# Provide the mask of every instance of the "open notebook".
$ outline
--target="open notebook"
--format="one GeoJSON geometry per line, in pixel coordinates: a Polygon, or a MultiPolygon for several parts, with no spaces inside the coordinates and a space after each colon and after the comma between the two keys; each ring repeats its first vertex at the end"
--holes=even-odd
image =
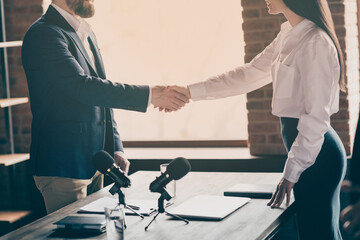
{"type": "Polygon", "coordinates": [[[221,220],[229,215],[250,201],[250,198],[229,197],[208,195],[199,195],[185,201],[178,206],[177,206],[167,211],[172,214],[189,219],[217,220],[221,220]]]}

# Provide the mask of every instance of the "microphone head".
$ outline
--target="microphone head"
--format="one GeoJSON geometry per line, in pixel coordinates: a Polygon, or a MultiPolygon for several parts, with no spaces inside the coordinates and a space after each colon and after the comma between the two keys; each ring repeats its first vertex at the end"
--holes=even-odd
{"type": "Polygon", "coordinates": [[[93,164],[95,168],[103,174],[105,174],[109,168],[111,168],[115,162],[114,161],[110,154],[103,150],[101,150],[93,156],[92,161],[93,164]]]}
{"type": "Polygon", "coordinates": [[[167,167],[166,173],[169,174],[169,177],[175,180],[178,180],[185,176],[191,169],[191,166],[189,162],[186,158],[180,157],[178,157],[171,161],[167,167]]]}

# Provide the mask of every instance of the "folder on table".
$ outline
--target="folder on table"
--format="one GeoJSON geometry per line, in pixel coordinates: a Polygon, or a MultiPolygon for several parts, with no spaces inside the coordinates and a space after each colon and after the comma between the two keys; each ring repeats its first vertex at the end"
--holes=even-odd
{"type": "Polygon", "coordinates": [[[248,197],[250,198],[269,199],[270,199],[273,193],[276,189],[276,185],[272,184],[238,184],[228,189],[224,192],[224,196],[248,197]]]}
{"type": "Polygon", "coordinates": [[[67,216],[64,218],[54,223],[60,231],[60,229],[71,231],[69,230],[91,231],[100,232],[104,232],[106,228],[106,223],[105,216],[101,216],[97,215],[96,216],[90,215],[77,215],[73,216],[67,216]]]}

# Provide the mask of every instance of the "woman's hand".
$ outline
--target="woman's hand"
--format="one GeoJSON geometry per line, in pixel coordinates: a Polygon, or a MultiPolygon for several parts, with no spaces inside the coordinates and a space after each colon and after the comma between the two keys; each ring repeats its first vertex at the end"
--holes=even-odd
{"type": "MultiPolygon", "coordinates": [[[[188,86],[179,86],[173,85],[175,86],[169,86],[166,88],[184,96],[186,100],[185,104],[189,103],[189,101],[191,98],[190,90],[189,90],[188,86]]],[[[159,111],[161,111],[165,110],[165,112],[173,112],[173,110],[167,108],[161,107],[159,107],[159,111]]],[[[157,108],[157,106],[154,107],[157,108]]],[[[182,100],[184,101],[183,98],[182,100]]]]}
{"type": "Polygon", "coordinates": [[[286,195],[286,206],[289,206],[290,202],[290,198],[292,189],[295,183],[293,183],[283,178],[282,178],[280,182],[277,187],[277,188],[269,202],[266,204],[269,206],[271,206],[271,208],[278,208],[282,203],[286,195]]]}

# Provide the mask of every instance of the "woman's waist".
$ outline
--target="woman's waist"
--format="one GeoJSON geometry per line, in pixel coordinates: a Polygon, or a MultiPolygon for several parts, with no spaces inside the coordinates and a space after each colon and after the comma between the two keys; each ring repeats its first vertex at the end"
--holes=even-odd
{"type": "Polygon", "coordinates": [[[281,132],[283,136],[290,135],[288,134],[295,135],[296,138],[297,133],[298,135],[297,125],[298,127],[299,118],[293,117],[280,117],[281,128],[281,132]]]}
{"type": "MultiPolygon", "coordinates": [[[[286,98],[279,98],[273,97],[271,106],[272,108],[272,114],[279,117],[297,118],[297,119],[301,118],[302,115],[308,115],[305,104],[304,99],[298,99],[297,97],[293,96],[294,97],[286,98]]],[[[310,103],[310,105],[314,105],[314,107],[321,109],[324,108],[324,111],[321,110],[321,112],[325,112],[325,108],[329,107],[328,111],[329,111],[330,116],[339,111],[339,102],[335,102],[329,105],[331,106],[320,106],[313,104],[310,103]]]]}
{"type": "MultiPolygon", "coordinates": [[[[281,135],[282,133],[283,137],[289,135],[295,135],[295,137],[298,133],[298,130],[299,118],[295,117],[287,117],[283,116],[285,117],[280,117],[281,129],[281,135]]],[[[328,133],[329,131],[333,131],[335,132],[331,125],[330,124],[326,132],[324,133],[328,133]]]]}

